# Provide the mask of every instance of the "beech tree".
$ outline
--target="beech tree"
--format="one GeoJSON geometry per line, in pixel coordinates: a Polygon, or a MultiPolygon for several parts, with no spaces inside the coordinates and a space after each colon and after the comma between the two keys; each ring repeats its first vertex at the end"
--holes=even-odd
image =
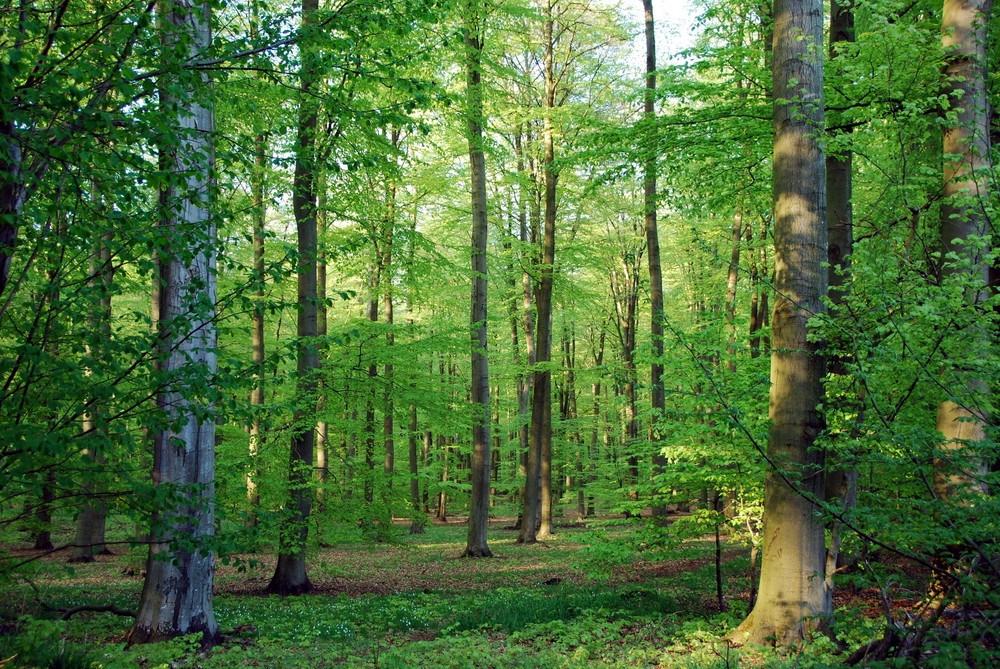
{"type": "Polygon", "coordinates": [[[768,471],[764,505],[763,553],[759,592],[755,607],[729,638],[741,643],[763,644],[770,639],[785,645],[802,639],[810,629],[825,629],[831,612],[824,590],[825,527],[817,515],[824,491],[823,455],[816,443],[825,426],[822,409],[825,362],[821,343],[810,337],[809,318],[825,312],[826,278],[826,218],[825,165],[820,136],[824,128],[823,83],[823,5],[817,0],[777,0],[774,5],[773,83],[775,97],[773,179],[775,276],[775,302],[772,320],[773,340],[769,418],[773,421],[767,444],[768,471]]]}
{"type": "MultiPolygon", "coordinates": [[[[163,386],[156,403],[166,422],[156,433],[153,451],[153,480],[166,501],[154,517],[146,576],[138,614],[127,638],[134,644],[201,632],[203,643],[213,643],[218,634],[212,603],[215,554],[209,542],[214,532],[215,419],[211,385],[216,366],[216,331],[215,220],[212,213],[214,115],[206,72],[180,72],[184,86],[162,86],[161,105],[171,115],[176,138],[163,137],[160,144],[168,151],[169,185],[162,200],[165,207],[162,234],[171,242],[160,250],[160,301],[159,340],[163,386]]],[[[165,61],[180,64],[202,57],[212,44],[210,5],[178,0],[161,4],[165,61]]]]}
{"type": "Polygon", "coordinates": [[[467,80],[466,94],[472,211],[472,286],[471,300],[472,362],[471,400],[473,408],[472,425],[471,495],[468,539],[465,554],[470,557],[490,557],[492,554],[487,544],[487,532],[489,512],[491,448],[490,435],[490,400],[487,352],[487,235],[488,231],[486,175],[483,141],[483,85],[481,79],[482,62],[481,51],[485,32],[483,10],[478,4],[470,3],[466,11],[464,34],[467,80]]]}
{"type": "MultiPolygon", "coordinates": [[[[293,186],[293,205],[296,224],[298,253],[297,274],[298,293],[296,402],[288,471],[288,496],[286,524],[282,528],[276,570],[266,590],[282,594],[303,594],[312,588],[306,572],[306,545],[313,490],[309,484],[312,474],[315,433],[316,394],[318,383],[316,375],[319,359],[316,339],[318,310],[317,301],[317,166],[316,162],[317,102],[315,98],[319,77],[315,35],[310,33],[308,41],[302,45],[301,85],[293,186]]],[[[302,25],[307,30],[315,23],[318,0],[302,0],[302,25]]]]}
{"type": "MultiPolygon", "coordinates": [[[[943,4],[942,39],[946,60],[945,87],[948,98],[947,126],[943,136],[944,168],[943,200],[941,208],[941,243],[945,254],[942,265],[942,281],[959,282],[963,302],[975,311],[987,298],[988,268],[986,257],[991,249],[986,245],[991,223],[986,212],[990,181],[987,175],[990,165],[989,101],[986,94],[987,26],[993,0],[946,0],[943,4]]],[[[965,387],[951,389],[952,396],[938,404],[936,427],[944,441],[935,474],[935,490],[941,498],[948,499],[962,493],[954,488],[965,488],[965,493],[984,488],[982,479],[987,463],[975,455],[976,445],[985,440],[985,413],[981,405],[982,398],[989,390],[987,379],[968,374],[962,381],[965,387]]],[[[986,334],[970,324],[970,343],[986,334]]]]}

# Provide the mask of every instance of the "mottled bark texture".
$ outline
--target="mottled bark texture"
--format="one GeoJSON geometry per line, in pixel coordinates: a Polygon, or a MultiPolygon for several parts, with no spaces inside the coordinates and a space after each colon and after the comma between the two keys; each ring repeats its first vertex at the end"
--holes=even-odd
{"type": "MultiPolygon", "coordinates": [[[[166,210],[162,219],[164,238],[171,240],[160,248],[160,320],[159,337],[162,386],[157,403],[166,423],[154,434],[153,481],[164,495],[164,502],[154,516],[147,572],[137,618],[127,637],[131,643],[149,642],[201,632],[203,644],[213,643],[219,634],[212,607],[214,556],[208,543],[214,533],[214,502],[215,430],[214,407],[197,388],[210,381],[216,370],[216,324],[215,222],[211,214],[212,194],[214,114],[207,93],[211,87],[205,73],[188,75],[190,89],[179,98],[163,91],[161,101],[174,117],[175,136],[160,143],[170,147],[169,167],[174,177],[163,199],[166,210]]],[[[165,51],[175,58],[178,50],[185,50],[188,60],[195,60],[211,46],[211,6],[183,0],[168,0],[161,4],[165,51]]]]}

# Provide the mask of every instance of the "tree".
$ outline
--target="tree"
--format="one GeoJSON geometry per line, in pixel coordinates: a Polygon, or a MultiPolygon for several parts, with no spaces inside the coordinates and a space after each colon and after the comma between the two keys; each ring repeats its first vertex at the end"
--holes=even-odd
{"type": "Polygon", "coordinates": [[[730,638],[739,643],[765,643],[769,638],[783,645],[803,639],[810,630],[826,628],[831,612],[824,591],[824,524],[816,517],[824,492],[823,456],[816,443],[826,424],[821,409],[825,363],[821,344],[810,337],[809,318],[825,312],[826,274],[825,163],[819,136],[824,128],[822,43],[823,7],[818,0],[776,0],[774,7],[773,87],[774,101],[773,204],[774,209],[775,293],[769,417],[773,422],[768,435],[767,456],[769,467],[765,490],[762,570],[757,604],[730,638]]]}
{"type": "Polygon", "coordinates": [[[543,13],[543,35],[544,109],[542,137],[543,148],[542,167],[544,178],[544,222],[542,238],[540,277],[534,294],[536,310],[535,359],[536,368],[532,376],[530,436],[525,499],[521,532],[518,539],[519,543],[533,543],[551,532],[551,508],[547,508],[542,495],[545,473],[544,451],[546,442],[551,449],[551,371],[547,364],[551,359],[552,295],[555,252],[557,200],[556,193],[558,176],[555,164],[555,123],[552,116],[556,106],[557,79],[554,60],[556,35],[554,31],[557,0],[546,0],[543,13]],[[540,506],[542,519],[539,525],[536,519],[540,506]]]}
{"type": "MultiPolygon", "coordinates": [[[[664,316],[662,267],[657,222],[657,192],[655,160],[651,154],[644,163],[643,193],[644,222],[648,260],[649,280],[651,354],[650,371],[651,433],[655,448],[662,440],[658,425],[666,406],[663,382],[663,320],[664,316]]],[[[645,21],[646,63],[646,94],[643,101],[643,119],[650,123],[655,119],[656,63],[654,19],[652,0],[642,0],[645,21]]],[[[662,474],[665,463],[665,457],[657,451],[653,454],[654,475],[662,474]]],[[[660,522],[665,522],[666,505],[654,500],[653,515],[660,522]]]]}
{"type": "MultiPolygon", "coordinates": [[[[853,174],[853,152],[848,145],[832,151],[828,149],[826,160],[827,183],[828,279],[830,300],[835,307],[844,303],[849,289],[848,281],[853,245],[853,217],[852,196],[853,174]]],[[[831,0],[829,53],[831,65],[847,57],[841,50],[855,40],[853,0],[831,0]]],[[[839,502],[839,511],[843,512],[856,504],[858,475],[855,468],[847,466],[827,466],[825,497],[828,502],[839,502]]],[[[838,521],[831,525],[826,567],[827,595],[832,596],[832,579],[841,558],[842,528],[838,521]]],[[[851,431],[856,432],[863,419],[864,401],[854,392],[848,402],[857,417],[851,431]]],[[[847,373],[845,356],[836,356],[831,360],[830,372],[843,377],[847,373]]],[[[833,129],[834,137],[842,144],[850,134],[849,124],[844,130],[833,129]]]]}
{"type": "MultiPolygon", "coordinates": [[[[972,352],[973,361],[980,357],[986,334],[978,319],[988,295],[989,269],[987,242],[992,226],[987,210],[989,192],[990,144],[986,68],[987,26],[993,0],[945,0],[943,5],[942,38],[946,61],[944,73],[948,102],[945,129],[943,135],[944,169],[943,199],[941,207],[942,284],[957,287],[961,311],[972,317],[958,325],[965,349],[972,352]]],[[[987,378],[983,377],[974,362],[969,362],[962,374],[949,364],[950,397],[938,403],[936,428],[943,438],[934,463],[934,492],[939,499],[958,504],[985,491],[986,460],[979,453],[980,446],[987,440],[985,398],[989,390],[987,378]]]]}
{"type": "Polygon", "coordinates": [[[468,538],[464,555],[471,557],[492,557],[487,543],[487,533],[489,513],[491,451],[490,432],[490,395],[487,350],[487,238],[488,230],[486,176],[483,140],[484,113],[481,75],[484,28],[481,6],[474,0],[469,3],[465,17],[464,37],[467,75],[467,114],[472,210],[472,284],[471,307],[472,349],[472,380],[471,384],[472,428],[471,494],[468,538]]]}
{"type": "MultiPolygon", "coordinates": [[[[215,222],[212,215],[214,113],[211,101],[203,97],[210,88],[206,72],[182,72],[186,86],[162,86],[161,103],[172,119],[176,136],[163,138],[162,145],[169,148],[169,185],[164,198],[166,209],[162,232],[169,243],[160,248],[161,288],[159,341],[163,380],[157,403],[166,423],[156,433],[153,454],[153,481],[166,503],[155,516],[139,612],[127,638],[132,643],[148,642],[201,632],[203,644],[213,643],[219,634],[212,606],[214,555],[209,541],[214,533],[215,416],[211,393],[212,376],[216,370],[216,331],[215,222]]],[[[179,65],[200,57],[211,47],[211,6],[184,0],[172,0],[161,5],[165,62],[179,65]]]]}
{"type": "MultiPolygon", "coordinates": [[[[319,358],[317,344],[317,274],[316,267],[318,251],[317,228],[317,188],[316,135],[318,120],[317,102],[314,98],[318,82],[317,57],[313,40],[316,35],[310,34],[309,43],[302,44],[301,86],[293,184],[293,206],[296,224],[298,250],[297,277],[298,289],[296,406],[293,421],[288,476],[287,518],[281,532],[277,566],[266,591],[287,595],[304,594],[312,588],[306,572],[306,546],[313,491],[311,483],[315,438],[315,414],[319,358]]],[[[318,0],[302,0],[302,26],[305,31],[315,22],[318,0]]]]}

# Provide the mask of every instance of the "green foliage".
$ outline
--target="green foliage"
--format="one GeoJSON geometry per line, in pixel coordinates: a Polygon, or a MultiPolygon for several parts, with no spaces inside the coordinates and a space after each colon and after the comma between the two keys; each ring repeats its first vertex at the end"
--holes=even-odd
{"type": "Polygon", "coordinates": [[[32,669],[99,669],[102,665],[97,654],[90,649],[76,644],[68,643],[62,638],[67,624],[24,616],[19,619],[14,631],[0,635],[0,657],[4,667],[32,669]]]}
{"type": "Polygon", "coordinates": [[[648,590],[609,590],[594,588],[582,592],[575,588],[557,586],[553,593],[531,589],[497,589],[490,593],[476,597],[458,612],[454,623],[446,629],[460,631],[488,628],[504,632],[516,639],[529,626],[536,630],[538,623],[567,623],[578,617],[598,613],[604,617],[613,612],[622,611],[630,614],[669,613],[673,608],[673,600],[667,595],[648,590]]]}

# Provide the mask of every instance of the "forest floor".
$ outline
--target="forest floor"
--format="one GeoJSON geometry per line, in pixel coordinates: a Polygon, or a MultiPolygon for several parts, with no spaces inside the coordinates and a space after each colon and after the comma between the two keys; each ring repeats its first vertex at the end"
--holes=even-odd
{"type": "MultiPolygon", "coordinates": [[[[136,610],[142,585],[139,551],[97,558],[94,563],[68,566],[64,553],[39,558],[1,585],[6,590],[0,602],[0,669],[22,666],[178,668],[187,667],[582,667],[771,667],[834,666],[847,655],[825,637],[793,653],[731,649],[723,637],[745,616],[749,591],[747,548],[723,543],[720,564],[727,611],[721,611],[716,594],[716,549],[713,536],[697,537],[657,550],[622,537],[639,530],[612,525],[568,523],[556,526],[554,535],[534,546],[517,545],[511,518],[492,521],[489,541],[494,559],[462,559],[466,529],[463,517],[447,523],[430,523],[423,534],[409,535],[401,522],[395,542],[378,544],[349,540],[349,528],[332,528],[310,552],[308,574],[315,589],[309,595],[285,598],[263,594],[274,567],[273,555],[238,555],[217,567],[214,607],[224,640],[212,649],[201,650],[197,639],[184,638],[161,644],[126,648],[123,639],[131,618],[106,612],[82,612],[63,622],[59,613],[78,606],[113,605],[123,610],[136,610]]],[[[881,634],[882,623],[862,596],[838,596],[841,641],[849,651],[881,634]]],[[[0,541],[5,554],[31,557],[32,552],[0,541]]]]}

